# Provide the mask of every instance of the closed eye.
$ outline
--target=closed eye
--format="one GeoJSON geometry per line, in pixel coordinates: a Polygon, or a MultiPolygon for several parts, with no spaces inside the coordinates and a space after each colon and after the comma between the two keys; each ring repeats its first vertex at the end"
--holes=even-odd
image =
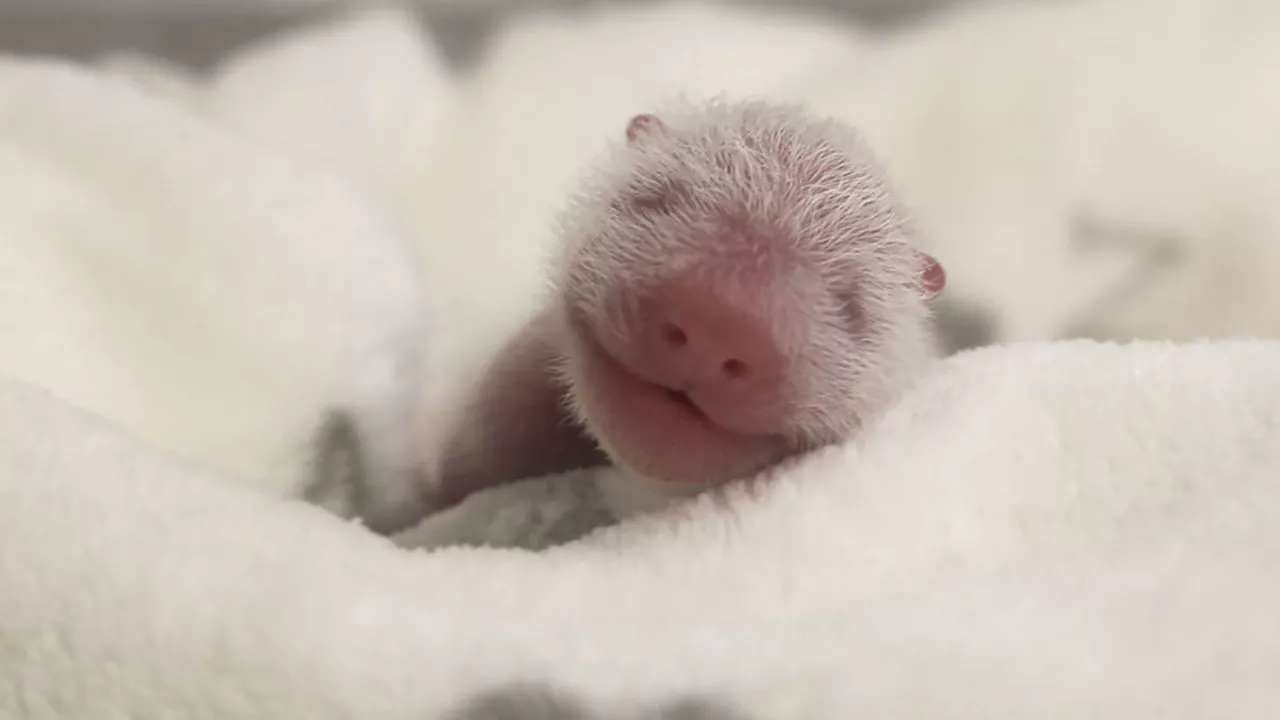
{"type": "Polygon", "coordinates": [[[643,215],[672,215],[672,198],[664,192],[651,192],[635,196],[631,200],[630,205],[637,212],[643,215]]]}
{"type": "Polygon", "coordinates": [[[866,330],[866,316],[864,303],[859,292],[853,289],[849,289],[836,294],[838,313],[845,328],[856,334],[863,334],[866,330]]]}
{"type": "Polygon", "coordinates": [[[624,193],[622,200],[632,212],[643,217],[669,216],[675,213],[680,202],[686,198],[687,189],[682,183],[666,178],[649,179],[636,183],[624,193]]]}

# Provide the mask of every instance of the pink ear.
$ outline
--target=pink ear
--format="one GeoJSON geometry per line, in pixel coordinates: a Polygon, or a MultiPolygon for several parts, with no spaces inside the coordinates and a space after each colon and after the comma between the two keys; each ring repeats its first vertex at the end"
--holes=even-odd
{"type": "Polygon", "coordinates": [[[930,255],[921,253],[925,262],[921,277],[928,297],[932,298],[940,294],[946,286],[946,274],[944,269],[938,261],[930,255]]]}
{"type": "Polygon", "coordinates": [[[640,114],[633,117],[629,122],[626,129],[626,134],[628,142],[634,142],[642,137],[664,129],[665,126],[660,119],[653,115],[649,114],[640,114]]]}

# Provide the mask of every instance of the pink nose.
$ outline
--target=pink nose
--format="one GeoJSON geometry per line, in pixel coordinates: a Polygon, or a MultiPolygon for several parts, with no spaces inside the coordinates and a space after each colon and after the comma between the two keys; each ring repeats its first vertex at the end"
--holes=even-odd
{"type": "Polygon", "coordinates": [[[767,431],[765,416],[776,416],[786,372],[786,354],[761,303],[747,299],[733,301],[708,287],[667,288],[644,305],[641,330],[630,355],[635,372],[683,393],[716,423],[745,430],[767,431]]]}

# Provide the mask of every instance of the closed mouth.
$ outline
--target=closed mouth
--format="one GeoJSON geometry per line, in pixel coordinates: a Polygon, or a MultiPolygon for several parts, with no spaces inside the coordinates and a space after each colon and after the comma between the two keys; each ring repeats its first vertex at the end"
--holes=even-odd
{"type": "Polygon", "coordinates": [[[599,341],[588,332],[579,335],[592,362],[599,362],[609,368],[609,374],[614,376],[617,380],[631,387],[631,392],[638,392],[655,399],[660,399],[665,404],[679,411],[681,417],[721,434],[737,436],[738,434],[721,427],[706,413],[697,404],[685,391],[654,382],[638,374],[601,345],[599,341]]]}
{"type": "Polygon", "coordinates": [[[597,408],[619,435],[613,437],[613,452],[641,463],[633,466],[637,472],[678,484],[711,484],[754,473],[788,454],[784,439],[777,435],[752,435],[725,428],[700,408],[686,392],[651,381],[631,370],[587,332],[577,335],[584,362],[597,368],[591,373],[603,394],[592,393],[606,405],[597,408]]]}
{"type": "MultiPolygon", "coordinates": [[[[653,386],[664,390],[673,401],[693,416],[698,419],[713,425],[715,424],[687,394],[683,391],[671,388],[667,388],[657,385],[653,386]]],[[[641,379],[637,378],[641,382],[646,382],[641,379]]]]}

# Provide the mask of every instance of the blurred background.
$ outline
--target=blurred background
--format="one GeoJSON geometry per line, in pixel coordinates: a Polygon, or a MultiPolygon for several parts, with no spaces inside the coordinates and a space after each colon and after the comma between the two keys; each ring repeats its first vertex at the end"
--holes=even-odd
{"type": "Polygon", "coordinates": [[[427,261],[438,238],[490,243],[549,233],[555,206],[579,168],[625,119],[667,93],[749,94],[797,100],[862,127],[919,217],[930,245],[949,270],[951,286],[939,312],[951,350],[993,342],[1074,337],[1175,339],[1280,335],[1280,132],[1280,4],[1266,0],[1050,0],[995,3],[976,0],[763,0],[735,2],[584,0],[428,0],[397,6],[302,0],[0,0],[0,52],[68,58],[105,67],[166,91],[212,93],[202,105],[318,160],[343,166],[383,192],[422,239],[427,261]]]}
{"type": "MultiPolygon", "coordinates": [[[[353,3],[330,0],[0,0],[0,50],[60,54],[83,58],[123,48],[154,54],[192,66],[205,68],[245,44],[290,27],[350,9],[353,3]]],[[[573,13],[596,5],[632,6],[661,4],[662,0],[421,0],[404,4],[419,18],[422,30],[432,36],[452,62],[462,64],[482,53],[487,39],[500,25],[517,21],[522,14],[544,11],[573,13]]],[[[748,0],[736,4],[754,6],[774,6],[791,11],[817,14],[834,22],[861,22],[881,24],[904,22],[935,8],[970,0],[748,0]]]]}

